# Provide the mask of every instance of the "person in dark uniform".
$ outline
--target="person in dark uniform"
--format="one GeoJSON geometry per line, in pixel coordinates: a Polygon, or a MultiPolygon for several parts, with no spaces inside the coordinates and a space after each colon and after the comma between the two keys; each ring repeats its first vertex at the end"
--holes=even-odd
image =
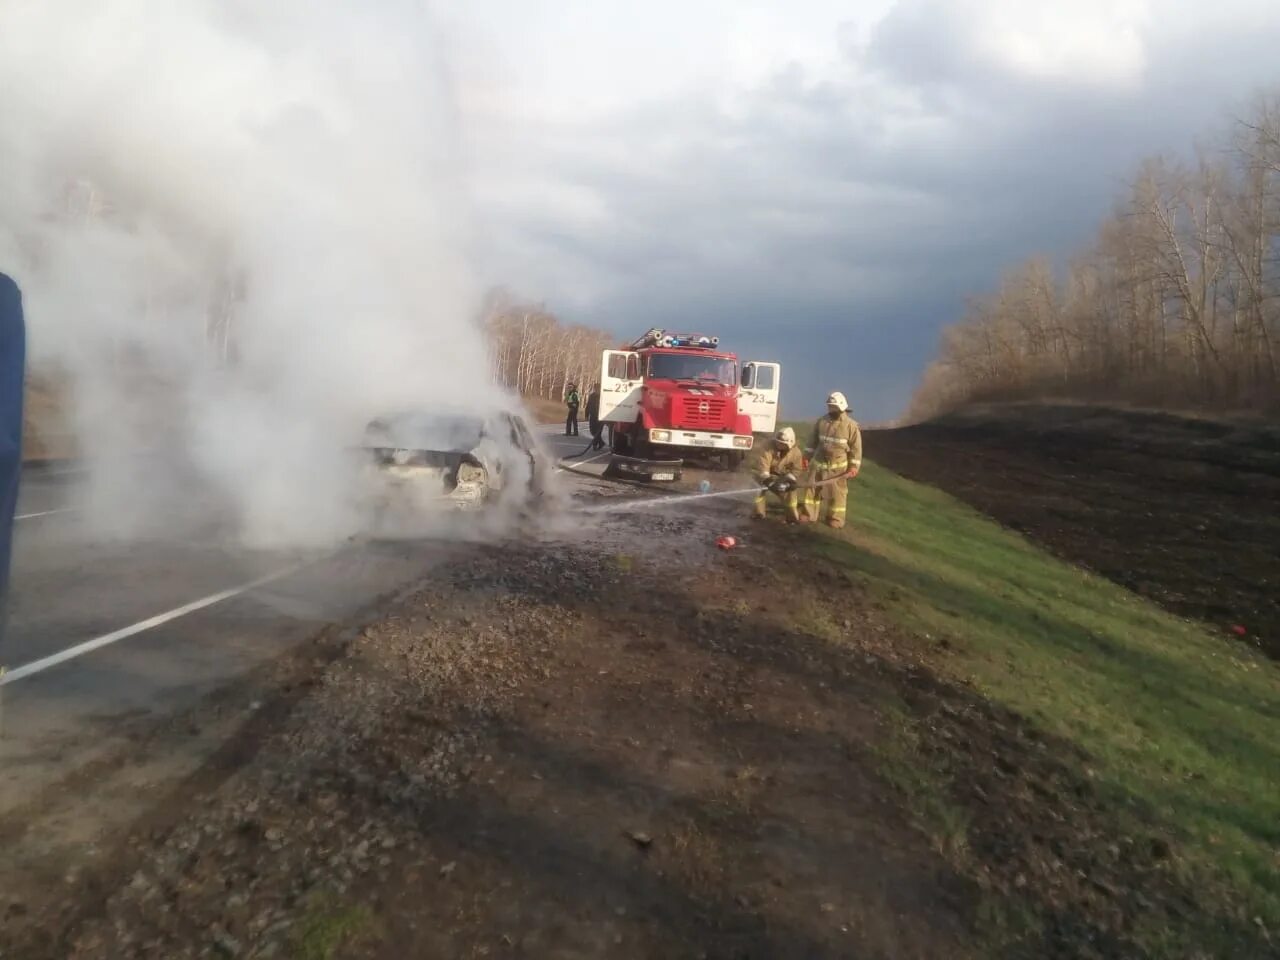
{"type": "Polygon", "coordinates": [[[602,424],[599,418],[600,400],[600,385],[592,384],[586,403],[586,413],[592,438],[591,449],[596,450],[603,449],[605,445],[602,435],[602,424]]]}
{"type": "Polygon", "coordinates": [[[25,327],[21,294],[17,284],[7,275],[0,273],[0,676],[4,672],[5,652],[4,637],[8,599],[13,526],[21,477],[25,363],[25,327]]]}
{"type": "Polygon", "coordinates": [[[568,383],[565,399],[567,407],[567,413],[565,431],[566,436],[579,436],[578,419],[578,412],[580,404],[580,396],[575,383],[568,383]]]}

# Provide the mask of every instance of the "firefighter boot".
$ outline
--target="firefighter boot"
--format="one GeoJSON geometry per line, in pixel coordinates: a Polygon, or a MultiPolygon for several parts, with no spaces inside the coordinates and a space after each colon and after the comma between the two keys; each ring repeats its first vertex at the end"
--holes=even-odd
{"type": "Polygon", "coordinates": [[[812,487],[808,487],[805,491],[798,510],[797,522],[803,524],[811,523],[817,518],[819,509],[819,492],[812,487]]]}
{"type": "Polygon", "coordinates": [[[845,525],[847,510],[847,497],[848,493],[847,480],[841,479],[831,484],[829,488],[829,494],[827,520],[828,525],[834,529],[842,529],[845,525]]]}
{"type": "Polygon", "coordinates": [[[804,489],[803,496],[799,506],[797,521],[802,524],[817,522],[821,515],[821,507],[827,496],[826,488],[814,485],[824,478],[825,473],[824,469],[825,465],[818,461],[812,461],[807,476],[808,486],[804,489]]]}
{"type": "Polygon", "coordinates": [[[794,524],[799,522],[799,515],[798,511],[799,499],[798,491],[792,490],[787,493],[784,498],[784,502],[786,522],[790,524],[794,524]]]}
{"type": "Polygon", "coordinates": [[[762,490],[755,499],[753,504],[752,519],[759,520],[766,519],[767,513],[767,506],[766,493],[762,490]]]}

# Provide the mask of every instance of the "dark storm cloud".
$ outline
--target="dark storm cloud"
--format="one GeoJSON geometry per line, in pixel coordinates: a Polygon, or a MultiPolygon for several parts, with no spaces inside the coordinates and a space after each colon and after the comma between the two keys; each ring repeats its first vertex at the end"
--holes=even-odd
{"type": "MultiPolygon", "coordinates": [[[[536,196],[538,183],[572,184],[584,207],[575,213],[554,200],[526,202],[492,217],[495,260],[527,264],[518,282],[574,318],[625,334],[653,324],[699,328],[760,359],[776,356],[787,364],[783,399],[791,409],[817,405],[826,390],[840,386],[868,420],[899,413],[943,326],[957,318],[967,296],[990,288],[1013,261],[1041,252],[1058,256],[1089,239],[1144,153],[1187,146],[1193,136],[1208,132],[1263,79],[1267,61],[1221,66],[1213,50],[1262,52],[1259,30],[1198,39],[1199,82],[1187,90],[1189,37],[1148,38],[1140,69],[1130,77],[1015,76],[967,46],[962,27],[938,3],[901,3],[864,43],[843,41],[848,70],[819,81],[792,67],[727,106],[708,97],[635,106],[604,121],[523,130],[519,168],[536,196]]],[[[1098,70],[1122,70],[1127,48],[1122,45],[1098,70]]],[[[1276,17],[1269,18],[1270,43],[1280,38],[1276,17]]]]}

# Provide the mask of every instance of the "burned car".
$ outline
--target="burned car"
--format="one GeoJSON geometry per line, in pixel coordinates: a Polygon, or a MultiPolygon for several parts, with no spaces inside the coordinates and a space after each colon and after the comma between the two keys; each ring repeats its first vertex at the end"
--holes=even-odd
{"type": "Polygon", "coordinates": [[[546,493],[550,477],[550,462],[523,416],[501,409],[489,414],[452,411],[409,411],[375,419],[366,426],[363,447],[367,455],[365,491],[380,514],[388,507],[412,512],[445,509],[474,509],[496,501],[525,507],[546,493]]]}

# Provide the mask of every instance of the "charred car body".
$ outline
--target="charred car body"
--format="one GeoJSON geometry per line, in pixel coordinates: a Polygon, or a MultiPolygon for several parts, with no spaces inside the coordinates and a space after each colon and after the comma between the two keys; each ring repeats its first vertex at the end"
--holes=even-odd
{"type": "Polygon", "coordinates": [[[408,411],[375,419],[367,425],[362,446],[367,456],[364,487],[373,507],[380,513],[389,508],[414,512],[439,511],[443,509],[474,509],[499,501],[519,506],[528,504],[547,493],[550,477],[550,462],[524,418],[505,409],[486,414],[450,411],[408,411]]]}

